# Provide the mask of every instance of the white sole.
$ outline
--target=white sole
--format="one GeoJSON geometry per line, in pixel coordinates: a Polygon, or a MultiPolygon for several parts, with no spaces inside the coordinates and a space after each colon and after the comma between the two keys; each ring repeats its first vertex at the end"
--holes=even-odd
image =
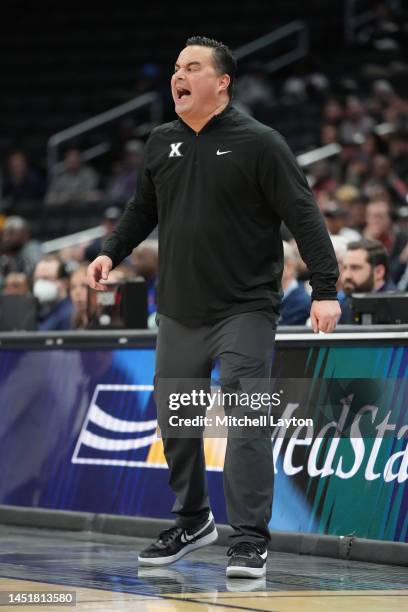
{"type": "Polygon", "coordinates": [[[266,575],[266,565],[262,566],[264,567],[259,568],[255,568],[239,566],[228,566],[226,569],[226,576],[230,578],[258,578],[266,575]]]}
{"type": "Polygon", "coordinates": [[[203,547],[215,542],[218,538],[218,534],[216,529],[196,542],[187,545],[181,550],[177,554],[162,558],[155,558],[143,557],[139,556],[138,561],[139,565],[148,566],[154,566],[167,565],[173,563],[181,558],[187,554],[195,550],[203,547]]]}

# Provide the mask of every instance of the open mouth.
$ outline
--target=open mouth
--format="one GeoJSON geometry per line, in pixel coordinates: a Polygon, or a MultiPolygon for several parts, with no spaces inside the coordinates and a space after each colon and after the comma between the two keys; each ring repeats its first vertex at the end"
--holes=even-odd
{"type": "Polygon", "coordinates": [[[186,97],[191,95],[191,92],[188,90],[184,88],[181,88],[176,90],[177,95],[177,99],[180,100],[186,97]]]}

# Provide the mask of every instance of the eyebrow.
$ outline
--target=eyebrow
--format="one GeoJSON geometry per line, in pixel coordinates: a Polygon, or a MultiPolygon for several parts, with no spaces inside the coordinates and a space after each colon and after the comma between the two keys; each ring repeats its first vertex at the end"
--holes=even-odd
{"type": "MultiPolygon", "coordinates": [[[[186,66],[188,67],[192,65],[196,65],[201,66],[201,63],[198,61],[190,61],[192,62],[188,62],[186,66]]],[[[181,66],[177,63],[175,63],[175,68],[179,67],[181,66]]]]}

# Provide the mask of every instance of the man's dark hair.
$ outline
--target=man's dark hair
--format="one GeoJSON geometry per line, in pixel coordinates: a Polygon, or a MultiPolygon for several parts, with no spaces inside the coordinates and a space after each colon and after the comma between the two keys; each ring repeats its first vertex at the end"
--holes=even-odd
{"type": "Polygon", "coordinates": [[[202,36],[195,36],[187,38],[186,46],[202,46],[210,48],[213,50],[213,55],[215,67],[219,74],[228,74],[230,77],[230,83],[227,90],[230,100],[232,97],[233,88],[237,67],[237,63],[230,49],[224,44],[213,39],[202,36]]]}
{"type": "Polygon", "coordinates": [[[380,265],[383,265],[385,270],[384,276],[384,280],[387,280],[389,268],[389,256],[387,251],[381,242],[371,239],[363,238],[359,240],[351,242],[347,245],[347,250],[366,250],[368,263],[373,267],[380,265]]]}

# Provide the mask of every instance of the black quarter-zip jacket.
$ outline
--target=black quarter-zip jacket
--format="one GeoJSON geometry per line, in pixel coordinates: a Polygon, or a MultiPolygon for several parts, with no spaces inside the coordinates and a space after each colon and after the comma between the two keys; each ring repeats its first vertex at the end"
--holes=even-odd
{"type": "Polygon", "coordinates": [[[139,175],[136,194],[127,206],[112,235],[105,241],[100,254],[109,256],[115,266],[143,241],[158,223],[159,250],[158,311],[189,326],[199,326],[241,312],[261,310],[278,313],[281,296],[281,279],[283,267],[283,252],[280,228],[282,219],[295,238],[301,255],[311,273],[312,300],[336,299],[337,262],[326,227],[303,174],[285,141],[278,132],[229,105],[221,113],[213,117],[198,134],[180,119],[161,125],[153,130],[146,145],[144,163],[139,175]]]}

